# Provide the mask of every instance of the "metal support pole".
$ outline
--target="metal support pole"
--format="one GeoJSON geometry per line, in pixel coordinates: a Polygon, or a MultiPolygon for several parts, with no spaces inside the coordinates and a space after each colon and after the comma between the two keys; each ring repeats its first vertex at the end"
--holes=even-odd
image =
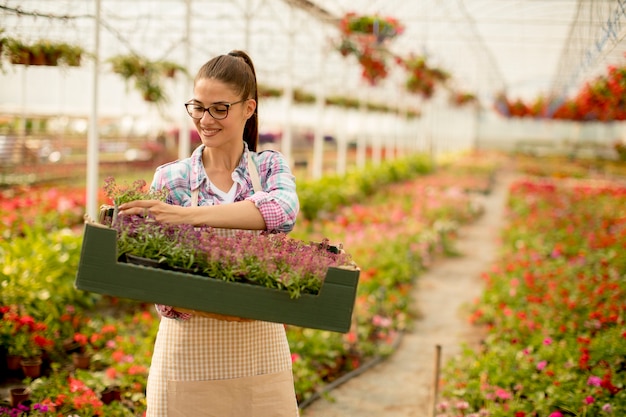
{"type": "Polygon", "coordinates": [[[317,121],[314,134],[312,176],[315,179],[320,179],[323,175],[324,151],[324,140],[325,128],[324,123],[325,101],[325,79],[324,75],[325,71],[325,62],[327,59],[327,49],[322,36],[321,43],[321,48],[318,66],[318,79],[317,83],[316,108],[317,121]]]}
{"type": "Polygon", "coordinates": [[[433,389],[432,402],[430,410],[430,416],[433,417],[436,415],[436,408],[438,400],[439,392],[440,373],[441,365],[441,352],[442,348],[439,344],[435,346],[435,368],[433,378],[433,389]]]}
{"type": "Polygon", "coordinates": [[[293,71],[296,27],[297,27],[295,10],[293,5],[289,4],[290,14],[288,32],[287,63],[287,76],[284,94],[284,100],[285,112],[283,132],[281,143],[281,152],[289,165],[293,167],[292,142],[292,130],[293,132],[292,119],[293,93],[294,76],[293,71]]]}
{"type": "Polygon", "coordinates": [[[86,184],[87,188],[86,203],[86,209],[87,215],[93,219],[97,219],[99,210],[98,205],[99,156],[98,152],[99,148],[98,118],[99,84],[100,28],[101,0],[96,0],[95,4],[94,39],[94,59],[91,88],[91,96],[92,100],[87,149],[87,175],[86,184]]]}
{"type": "MultiPolygon", "coordinates": [[[[189,156],[191,152],[190,147],[190,129],[191,129],[189,117],[181,111],[180,127],[178,137],[179,141],[178,146],[178,158],[185,158],[189,156]]],[[[191,26],[192,0],[185,0],[186,11],[185,20],[185,39],[184,43],[185,53],[185,68],[190,69],[191,63],[191,26]]],[[[182,100],[188,100],[192,92],[192,84],[190,78],[185,73],[182,85],[183,90],[181,93],[183,97],[182,100]]]]}

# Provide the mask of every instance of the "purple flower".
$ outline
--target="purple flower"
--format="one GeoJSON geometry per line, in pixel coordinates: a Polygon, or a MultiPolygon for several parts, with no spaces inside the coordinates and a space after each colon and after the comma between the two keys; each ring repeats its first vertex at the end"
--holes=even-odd
{"type": "Polygon", "coordinates": [[[113,226],[118,232],[118,256],[129,254],[157,260],[164,265],[185,268],[209,277],[229,281],[242,281],[280,290],[286,290],[293,299],[303,294],[318,294],[329,267],[347,266],[352,264],[350,256],[342,251],[332,251],[327,239],[317,244],[304,242],[289,238],[284,234],[253,233],[242,231],[229,236],[223,236],[210,227],[195,228],[188,225],[174,225],[160,224],[150,219],[145,219],[139,216],[125,216],[113,226]]]}

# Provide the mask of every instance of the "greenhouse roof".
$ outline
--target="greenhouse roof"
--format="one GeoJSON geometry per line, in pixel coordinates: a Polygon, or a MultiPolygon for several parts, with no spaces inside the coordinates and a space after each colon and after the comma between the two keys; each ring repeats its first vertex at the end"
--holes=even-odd
{"type": "Polygon", "coordinates": [[[288,85],[315,92],[322,88],[333,93],[356,94],[366,90],[371,97],[385,100],[402,95],[405,73],[391,61],[389,76],[374,87],[368,88],[361,77],[359,64],[353,56],[344,57],[336,50],[340,39],[339,21],[348,13],[397,19],[404,28],[402,33],[385,42],[385,47],[395,56],[405,57],[416,55],[427,57],[429,63],[446,71],[459,89],[472,92],[485,99],[504,91],[509,95],[530,98],[547,94],[566,94],[586,80],[605,70],[607,65],[625,62],[626,0],[425,0],[421,1],[377,0],[106,0],[4,0],[0,8],[4,34],[29,40],[46,39],[78,43],[93,52],[96,8],[100,4],[101,62],[115,54],[138,53],[153,59],[166,59],[186,65],[192,72],[210,57],[234,49],[248,50],[255,61],[260,82],[281,87],[288,85]]]}

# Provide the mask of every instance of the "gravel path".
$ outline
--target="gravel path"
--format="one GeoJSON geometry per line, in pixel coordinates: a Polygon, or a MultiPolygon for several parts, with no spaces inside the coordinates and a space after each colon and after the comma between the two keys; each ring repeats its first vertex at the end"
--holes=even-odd
{"type": "Polygon", "coordinates": [[[499,232],[502,226],[508,187],[512,179],[509,174],[500,174],[490,195],[478,197],[486,211],[476,222],[461,229],[456,247],[462,256],[439,260],[426,272],[419,277],[413,293],[416,308],[421,317],[410,332],[405,334],[397,351],[385,361],[343,384],[328,394],[329,398],[318,399],[302,411],[302,417],[427,417],[432,415],[437,345],[441,346],[441,363],[460,352],[463,342],[475,346],[481,339],[479,332],[468,323],[463,309],[481,295],[482,290],[481,273],[487,270],[498,255],[499,241],[499,232]]]}

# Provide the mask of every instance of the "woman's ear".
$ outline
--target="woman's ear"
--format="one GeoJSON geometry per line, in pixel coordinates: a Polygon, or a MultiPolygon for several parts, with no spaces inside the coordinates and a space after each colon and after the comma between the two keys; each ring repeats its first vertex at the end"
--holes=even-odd
{"type": "Polygon", "coordinates": [[[246,118],[248,119],[254,114],[256,107],[257,102],[253,99],[248,99],[246,102],[246,118]]]}

